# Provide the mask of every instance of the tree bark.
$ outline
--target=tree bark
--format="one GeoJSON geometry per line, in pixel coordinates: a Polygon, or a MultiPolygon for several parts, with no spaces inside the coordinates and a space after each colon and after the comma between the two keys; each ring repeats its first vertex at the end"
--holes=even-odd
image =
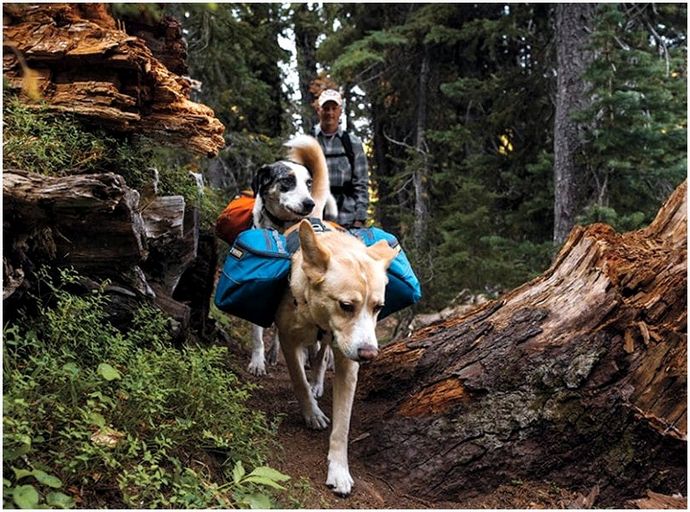
{"type": "Polygon", "coordinates": [[[190,326],[196,332],[203,335],[211,329],[208,321],[210,310],[210,303],[214,288],[218,257],[218,239],[212,230],[200,231],[198,243],[197,257],[184,272],[173,294],[174,299],[185,304],[190,307],[190,326]]]}
{"type": "Polygon", "coordinates": [[[416,166],[413,173],[415,219],[414,224],[414,241],[418,254],[426,250],[426,243],[429,218],[428,195],[428,157],[425,139],[427,116],[428,85],[430,73],[430,62],[429,47],[425,44],[421,63],[418,84],[418,96],[416,122],[416,133],[415,148],[419,157],[419,161],[415,162],[416,166]]]}
{"type": "MultiPolygon", "coordinates": [[[[223,127],[210,108],[187,100],[192,88],[189,81],[173,73],[156,59],[142,40],[116,28],[116,23],[103,9],[95,9],[99,4],[92,5],[99,16],[92,16],[89,10],[76,4],[38,4],[30,6],[18,5],[10,7],[3,33],[3,45],[13,50],[4,53],[3,62],[4,73],[9,89],[26,91],[27,73],[20,54],[33,71],[32,88],[52,111],[73,113],[90,123],[124,133],[142,133],[162,143],[185,148],[212,157],[224,146],[223,127]]],[[[32,98],[23,97],[30,104],[32,98]]]]}
{"type": "Polygon", "coordinates": [[[123,178],[113,173],[78,175],[56,178],[15,170],[5,170],[3,174],[3,216],[5,240],[11,243],[18,243],[38,230],[48,228],[52,234],[53,254],[55,258],[83,268],[110,266],[115,262],[126,265],[136,265],[147,256],[146,234],[139,210],[139,192],[127,187],[123,178]]]}
{"type": "Polygon", "coordinates": [[[597,483],[601,489],[598,506],[624,506],[625,500],[642,496],[646,489],[666,494],[683,493],[686,487],[687,224],[686,183],[676,190],[648,228],[620,235],[605,224],[574,228],[551,268],[538,278],[463,316],[450,318],[414,333],[410,339],[386,346],[375,363],[361,370],[361,392],[367,412],[361,428],[371,435],[355,445],[356,455],[391,480],[400,480],[405,491],[433,500],[458,500],[516,479],[545,479],[587,492],[597,483]]]}
{"type": "Polygon", "coordinates": [[[142,266],[150,282],[158,284],[160,289],[164,290],[166,294],[172,295],[183,273],[196,257],[198,241],[199,224],[197,208],[185,208],[185,199],[181,196],[163,196],[156,198],[142,208],[142,216],[145,225],[149,248],[149,256],[142,266]]]}
{"type": "Polygon", "coordinates": [[[581,199],[580,197],[583,180],[582,172],[577,163],[578,152],[582,144],[581,127],[572,119],[572,115],[586,106],[589,101],[586,85],[582,75],[592,62],[593,54],[587,47],[596,5],[583,3],[571,3],[556,5],[555,12],[557,63],[557,84],[554,135],[554,243],[560,247],[574,225],[581,199]]]}

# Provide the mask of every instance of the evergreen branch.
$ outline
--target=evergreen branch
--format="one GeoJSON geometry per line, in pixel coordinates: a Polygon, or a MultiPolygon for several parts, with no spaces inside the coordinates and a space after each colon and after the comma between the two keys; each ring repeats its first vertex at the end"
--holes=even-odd
{"type": "Polygon", "coordinates": [[[407,189],[408,185],[410,185],[413,181],[414,176],[410,176],[407,180],[402,183],[398,188],[392,191],[389,195],[389,197],[396,195],[396,196],[402,192],[407,189]]]}
{"type": "Polygon", "coordinates": [[[663,49],[665,59],[666,67],[666,77],[668,78],[670,74],[670,60],[667,46],[662,37],[658,34],[654,28],[651,23],[647,22],[647,26],[655,38],[660,44],[663,49]]]}
{"type": "Polygon", "coordinates": [[[411,145],[407,143],[402,141],[398,141],[394,139],[387,134],[386,134],[384,129],[383,133],[384,137],[390,142],[397,145],[413,151],[425,156],[428,156],[428,147],[424,149],[417,147],[411,145]]]}

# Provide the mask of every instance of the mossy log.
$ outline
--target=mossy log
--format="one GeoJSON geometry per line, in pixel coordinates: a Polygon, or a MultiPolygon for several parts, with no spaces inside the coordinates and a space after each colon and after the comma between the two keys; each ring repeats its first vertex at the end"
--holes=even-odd
{"type": "Polygon", "coordinates": [[[144,41],[121,30],[102,4],[44,4],[17,4],[4,7],[3,54],[4,75],[10,89],[21,90],[25,101],[44,100],[52,110],[73,113],[96,125],[127,133],[142,133],[163,143],[192,150],[204,155],[215,156],[224,145],[223,126],[208,106],[192,102],[188,98],[191,88],[189,80],[173,73],[154,56],[144,41]]]}
{"type": "Polygon", "coordinates": [[[379,411],[363,419],[362,429],[369,434],[353,445],[354,455],[389,480],[401,482],[405,491],[433,500],[458,500],[514,480],[541,479],[587,491],[598,484],[601,490],[596,506],[624,506],[625,500],[642,497],[647,489],[669,495],[686,490],[686,403],[687,227],[686,183],[680,185],[648,228],[620,235],[603,223],[574,228],[550,269],[536,279],[463,316],[453,317],[413,333],[412,338],[386,346],[375,363],[361,370],[360,392],[367,410],[379,411]]]}

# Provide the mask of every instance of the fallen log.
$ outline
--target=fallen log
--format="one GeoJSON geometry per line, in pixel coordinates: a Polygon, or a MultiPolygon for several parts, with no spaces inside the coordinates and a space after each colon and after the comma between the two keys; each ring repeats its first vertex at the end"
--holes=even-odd
{"type": "Polygon", "coordinates": [[[143,40],[121,30],[102,4],[44,4],[29,5],[15,4],[4,7],[5,21],[3,36],[4,51],[3,60],[4,76],[10,90],[23,91],[23,100],[30,104],[35,99],[26,94],[28,88],[46,102],[50,110],[76,114],[86,121],[115,131],[143,133],[165,144],[186,148],[213,157],[224,145],[223,133],[224,128],[211,109],[188,99],[191,88],[189,80],[175,74],[155,58],[143,40]],[[27,88],[27,79],[34,82],[27,88]]]}
{"type": "Polygon", "coordinates": [[[138,210],[139,204],[139,192],[127,187],[124,178],[112,173],[75,175],[62,177],[52,177],[16,170],[4,170],[3,175],[3,210],[4,236],[6,247],[18,243],[38,230],[48,228],[52,239],[54,258],[81,268],[105,267],[114,265],[131,266],[140,263],[147,256],[146,237],[143,222],[138,210]]]}
{"type": "Polygon", "coordinates": [[[365,417],[361,428],[370,435],[352,447],[357,456],[378,472],[402,483],[402,490],[432,500],[456,501],[514,480],[544,479],[588,493],[598,484],[600,491],[596,506],[624,506],[626,500],[639,497],[646,488],[669,495],[686,490],[686,330],[687,314],[686,183],[677,189],[648,228],[620,235],[608,226],[601,224],[574,228],[551,268],[538,278],[463,316],[456,316],[415,332],[411,338],[386,346],[375,363],[362,369],[360,391],[367,411],[377,411],[365,417]]]}

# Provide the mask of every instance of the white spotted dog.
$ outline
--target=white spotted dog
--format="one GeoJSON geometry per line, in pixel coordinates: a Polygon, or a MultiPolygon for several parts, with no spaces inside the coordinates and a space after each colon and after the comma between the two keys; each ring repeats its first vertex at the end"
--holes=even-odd
{"type": "Polygon", "coordinates": [[[340,495],[349,495],[354,482],[349,472],[348,457],[348,433],[360,362],[369,362],[377,356],[378,346],[375,329],[378,314],[384,305],[385,291],[387,280],[386,269],[397,253],[383,240],[367,248],[357,237],[338,231],[327,231],[316,235],[309,221],[302,221],[299,226],[300,250],[293,256],[290,277],[290,287],[282,299],[275,320],[293,387],[303,416],[308,426],[315,429],[327,428],[330,419],[320,410],[304,369],[304,347],[314,344],[320,332],[325,332],[324,343],[328,339],[333,350],[335,369],[333,387],[333,425],[329,442],[327,485],[340,495]]]}
{"type": "MultiPolygon", "coordinates": [[[[289,149],[288,158],[260,168],[253,180],[252,187],[256,198],[253,210],[253,227],[274,229],[282,232],[299,221],[310,216],[321,217],[327,203],[331,209],[335,204],[330,192],[328,174],[325,158],[317,140],[308,135],[299,135],[285,144],[289,149]]],[[[263,328],[253,324],[252,329],[253,349],[248,371],[257,376],[266,374],[266,361],[263,338],[263,328]]],[[[267,358],[270,364],[275,364],[277,357],[278,337],[276,337],[267,358]]]]}

